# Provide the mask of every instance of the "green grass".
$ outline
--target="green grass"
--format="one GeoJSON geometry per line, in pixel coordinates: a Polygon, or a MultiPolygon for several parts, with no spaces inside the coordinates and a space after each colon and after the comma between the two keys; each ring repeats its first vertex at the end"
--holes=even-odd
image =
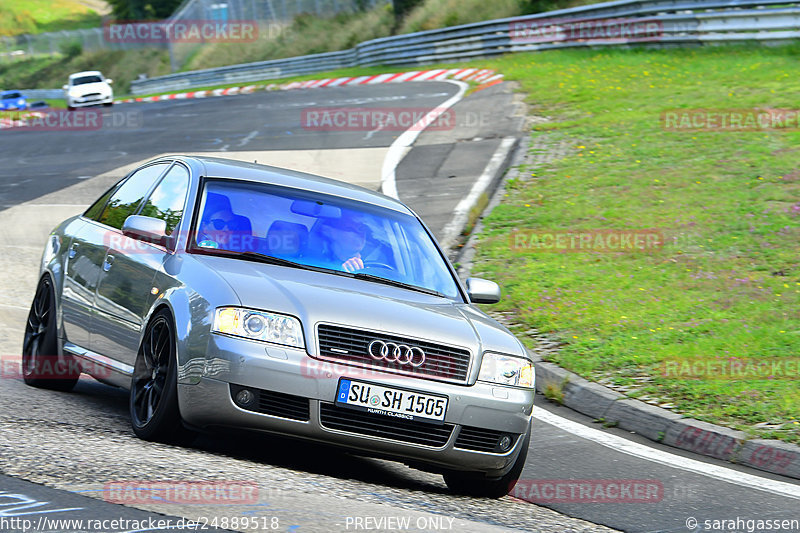
{"type": "Polygon", "coordinates": [[[502,18],[513,17],[520,15],[596,3],[607,0],[494,0],[490,1],[482,0],[426,0],[407,15],[398,28],[397,33],[409,33],[502,18]]]}
{"type": "MultiPolygon", "coordinates": [[[[327,19],[304,14],[296,17],[290,25],[278,31],[261,31],[258,40],[252,43],[224,43],[212,44],[198,48],[196,46],[183,65],[182,70],[193,70],[240,63],[284,58],[349,49],[363,41],[390,35],[394,19],[392,12],[381,6],[365,12],[342,14],[327,19]]],[[[177,54],[181,54],[182,50],[177,50],[177,54]]]]}
{"type": "Polygon", "coordinates": [[[153,49],[143,49],[135,51],[110,51],[87,53],[69,58],[60,55],[37,57],[14,61],[13,63],[0,63],[0,88],[50,89],[59,88],[67,82],[68,77],[71,73],[87,70],[101,70],[105,76],[113,79],[115,96],[119,96],[128,92],[130,81],[137,78],[141,72],[151,77],[169,73],[169,59],[166,51],[153,49]]]}
{"type": "Polygon", "coordinates": [[[661,111],[676,108],[797,108],[800,83],[794,74],[800,46],[776,48],[741,46],[684,50],[583,50],[507,56],[488,64],[511,79],[519,79],[532,113],[553,119],[535,128],[534,137],[545,135],[570,147],[566,156],[541,167],[524,169],[524,178],[509,182],[503,201],[484,222],[475,273],[497,280],[505,290],[499,310],[514,310],[521,326],[558,334],[565,344],[553,360],[583,376],[636,387],[631,396],[645,396],[674,404],[677,411],[704,420],[726,424],[762,436],[800,442],[800,389],[796,380],[676,380],[663,378],[660,365],[673,360],[796,357],[800,352],[800,139],[798,131],[716,132],[665,132],[660,122],[661,111]],[[656,253],[535,253],[511,250],[509,235],[515,228],[554,230],[659,228],[667,238],[664,248],[656,253]]]}
{"type": "Polygon", "coordinates": [[[94,11],[74,0],[2,0],[2,7],[0,11],[0,36],[10,36],[67,30],[71,30],[98,27],[101,23],[101,16],[94,11]]]}

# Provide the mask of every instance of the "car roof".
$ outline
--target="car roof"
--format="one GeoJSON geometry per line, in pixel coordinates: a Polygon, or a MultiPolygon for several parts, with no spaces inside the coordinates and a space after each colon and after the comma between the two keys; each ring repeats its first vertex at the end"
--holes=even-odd
{"type": "Polygon", "coordinates": [[[272,166],[214,157],[177,155],[163,158],[173,160],[177,159],[197,168],[200,176],[214,178],[229,178],[276,185],[316,192],[377,205],[413,216],[415,214],[410,209],[398,200],[369,189],[341,181],[307,173],[272,166]]]}
{"type": "Polygon", "coordinates": [[[77,77],[92,75],[97,75],[102,76],[102,72],[94,70],[96,71],[84,71],[76,73],[71,74],[69,77],[71,79],[77,77]]]}

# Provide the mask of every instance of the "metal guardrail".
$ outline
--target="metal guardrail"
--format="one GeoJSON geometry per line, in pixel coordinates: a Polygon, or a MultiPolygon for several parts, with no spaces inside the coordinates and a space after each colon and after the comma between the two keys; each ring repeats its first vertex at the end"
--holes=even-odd
{"type": "Polygon", "coordinates": [[[25,89],[20,91],[29,102],[36,100],[53,99],[64,99],[64,91],[61,89],[25,89]]]}
{"type": "Polygon", "coordinates": [[[800,38],[800,1],[770,0],[619,0],[610,2],[519,17],[488,21],[366,41],[347,51],[311,55],[180,73],[132,82],[131,91],[134,95],[230,83],[273,79],[356,66],[395,65],[419,65],[445,61],[458,61],[509,53],[573,47],[629,46],[682,46],[724,42],[756,41],[770,43],[800,38]],[[568,24],[590,24],[617,18],[620,24],[631,24],[638,20],[646,20],[658,25],[658,38],[645,40],[634,38],[605,39],[591,38],[563,38],[556,30],[568,24]],[[521,37],[515,28],[549,28],[550,34],[533,39],[521,37]]]}
{"type": "Polygon", "coordinates": [[[166,44],[159,43],[111,42],[105,39],[102,28],[84,29],[42,33],[33,35],[25,34],[12,37],[0,37],[0,63],[43,55],[53,55],[67,52],[70,46],[78,46],[83,52],[94,52],[104,50],[128,50],[157,47],[166,49],[166,44]]]}
{"type": "Polygon", "coordinates": [[[170,90],[176,90],[231,83],[280,78],[348,67],[354,65],[354,50],[349,50],[341,52],[335,52],[275,60],[236,65],[169,75],[143,80],[132,81],[132,94],[143,94],[147,92],[158,92],[170,90]],[[158,89],[150,91],[149,86],[153,81],[157,81],[158,89]],[[133,86],[145,88],[134,90],[133,86]]]}

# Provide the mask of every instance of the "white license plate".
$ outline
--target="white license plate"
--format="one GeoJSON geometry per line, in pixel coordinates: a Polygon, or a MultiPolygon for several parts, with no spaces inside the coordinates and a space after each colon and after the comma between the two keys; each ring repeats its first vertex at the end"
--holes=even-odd
{"type": "Polygon", "coordinates": [[[336,405],[355,409],[374,414],[394,417],[407,420],[441,424],[444,420],[448,403],[448,397],[428,394],[402,389],[347,379],[340,379],[336,399],[336,405]]]}

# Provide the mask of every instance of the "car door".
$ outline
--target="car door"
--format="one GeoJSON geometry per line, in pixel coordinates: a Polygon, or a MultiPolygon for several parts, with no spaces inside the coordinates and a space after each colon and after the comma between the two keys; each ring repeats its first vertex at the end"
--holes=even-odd
{"type": "MultiPolygon", "coordinates": [[[[122,234],[121,229],[108,242],[97,288],[95,303],[96,313],[90,340],[90,349],[127,365],[134,365],[144,318],[156,296],[156,291],[152,291],[154,277],[172,251],[169,247],[137,240],[122,234]]],[[[189,183],[189,170],[180,163],[175,163],[166,173],[152,192],[133,214],[148,216],[165,220],[167,235],[171,236],[183,215],[189,183]]]]}
{"type": "Polygon", "coordinates": [[[85,222],[77,231],[69,244],[68,259],[65,271],[64,294],[62,305],[64,316],[64,329],[68,342],[84,348],[90,348],[90,333],[95,321],[96,307],[96,291],[100,280],[108,245],[117,232],[114,226],[119,225],[130,214],[136,211],[158,177],[169,167],[169,163],[159,163],[138,169],[98,200],[84,215],[85,222]]]}
{"type": "Polygon", "coordinates": [[[83,348],[88,347],[89,331],[91,324],[95,293],[101,265],[105,252],[103,243],[93,238],[94,232],[87,222],[81,222],[68,244],[69,248],[67,258],[61,303],[63,322],[63,335],[66,341],[83,348]]]}
{"type": "Polygon", "coordinates": [[[126,180],[127,176],[114,185],[87,209],[80,219],[71,224],[69,238],[66,242],[68,249],[61,301],[61,307],[63,319],[63,335],[66,341],[82,348],[89,348],[89,333],[92,320],[95,294],[100,271],[105,254],[105,244],[102,238],[102,234],[91,221],[97,221],[104,211],[109,200],[126,180]]]}

